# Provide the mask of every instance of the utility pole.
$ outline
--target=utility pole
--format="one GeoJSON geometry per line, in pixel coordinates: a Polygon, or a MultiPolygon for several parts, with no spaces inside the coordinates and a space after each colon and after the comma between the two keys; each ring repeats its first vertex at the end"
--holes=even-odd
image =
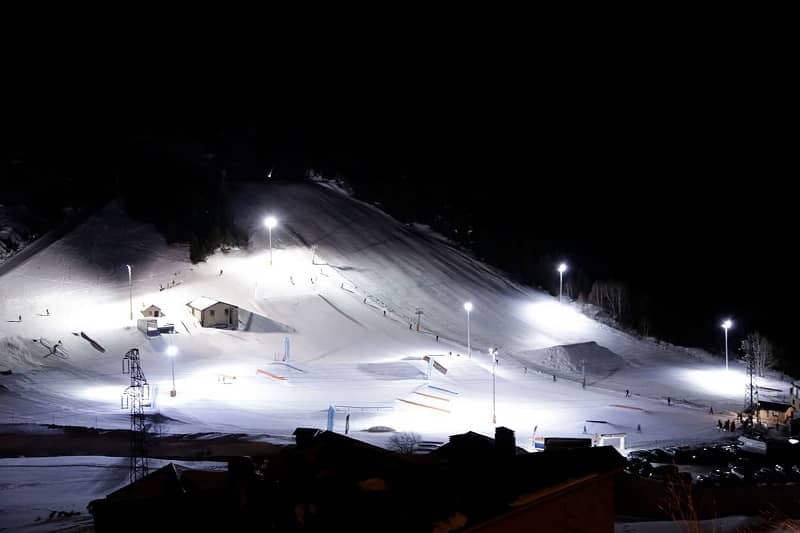
{"type": "Polygon", "coordinates": [[[585,388],[586,386],[586,377],[585,366],[586,360],[582,358],[581,364],[582,362],[582,387],[585,388]]]}
{"type": "Polygon", "coordinates": [[[133,318],[132,307],[132,269],[130,264],[125,265],[127,266],[129,277],[129,292],[130,314],[130,320],[134,319],[133,318]]]}
{"type": "Polygon", "coordinates": [[[498,348],[490,348],[489,353],[492,357],[492,390],[493,410],[492,423],[496,425],[496,371],[497,356],[498,348]]]}

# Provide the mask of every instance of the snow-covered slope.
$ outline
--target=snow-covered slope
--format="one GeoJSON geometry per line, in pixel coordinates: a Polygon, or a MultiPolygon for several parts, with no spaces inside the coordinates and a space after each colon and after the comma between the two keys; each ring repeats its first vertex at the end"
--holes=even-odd
{"type": "MultiPolygon", "coordinates": [[[[287,435],[298,425],[325,427],[329,405],[337,408],[336,430],[343,430],[347,413],[356,436],[379,442],[386,437],[365,431],[374,425],[419,432],[426,438],[444,440],[448,434],[469,429],[492,432],[492,365],[486,349],[500,347],[496,378],[496,422],[516,430],[526,446],[535,427],[538,436],[629,432],[629,444],[711,438],[717,418],[706,411],[740,408],[745,388],[739,368],[723,374],[718,361],[703,353],[643,341],[587,318],[570,305],[509,281],[501,272],[469,256],[423,228],[400,223],[371,206],[320,185],[306,182],[253,185],[240,189],[235,199],[237,221],[251,233],[250,250],[215,254],[206,263],[190,265],[186,247],[168,246],[152,227],[132,221],[113,203],[63,238],[0,279],[0,370],[13,373],[0,376],[0,420],[123,427],[129,423],[119,401],[129,377],[121,373],[121,358],[130,347],[141,349],[143,369],[155,393],[151,408],[173,420],[164,431],[228,431],[287,435]],[[184,305],[202,295],[240,306],[241,329],[234,331],[200,328],[184,305]],[[130,321],[130,297],[135,320],[145,306],[157,304],[178,333],[148,339],[130,321]],[[280,224],[272,231],[274,259],[270,267],[267,231],[261,223],[267,213],[277,216],[280,224]],[[171,365],[164,352],[171,343],[180,349],[174,360],[177,397],[171,397],[171,365]],[[475,305],[470,317],[472,358],[466,350],[466,315],[461,305],[468,300],[475,305]],[[447,373],[430,369],[424,356],[432,356],[447,373]],[[288,341],[291,360],[281,362],[288,341]],[[126,264],[133,266],[131,293],[126,264]],[[587,388],[579,383],[585,366],[587,388]]],[[[788,390],[788,384],[770,380],[769,387],[788,390]]]]}

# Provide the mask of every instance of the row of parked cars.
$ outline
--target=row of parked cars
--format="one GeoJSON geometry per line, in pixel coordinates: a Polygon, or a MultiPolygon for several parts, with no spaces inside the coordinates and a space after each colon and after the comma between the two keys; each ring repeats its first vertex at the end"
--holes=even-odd
{"type": "Polygon", "coordinates": [[[755,465],[742,459],[730,463],[725,467],[715,468],[710,473],[697,475],[694,480],[699,486],[736,486],[758,484],[780,484],[800,482],[800,465],[777,464],[770,466],[755,465]]]}
{"type": "MultiPolygon", "coordinates": [[[[627,473],[658,480],[666,480],[676,478],[683,475],[688,476],[688,473],[680,473],[677,465],[663,464],[654,466],[643,459],[634,457],[629,459],[625,469],[627,473]]],[[[691,481],[690,477],[685,481],[691,481]]]]}
{"type": "Polygon", "coordinates": [[[724,465],[742,454],[737,446],[732,444],[716,445],[692,448],[688,447],[656,449],[648,450],[637,450],[629,453],[628,459],[639,459],[651,463],[691,465],[724,465]]]}
{"type": "Polygon", "coordinates": [[[653,479],[663,480],[681,478],[686,482],[692,481],[701,486],[737,486],[759,484],[771,484],[800,483],[800,464],[780,463],[771,462],[767,456],[752,455],[742,451],[737,445],[717,445],[694,448],[684,447],[634,451],[629,454],[626,469],[628,473],[653,479]],[[688,472],[679,472],[678,465],[702,465],[715,467],[708,472],[691,477],[688,472]]]}

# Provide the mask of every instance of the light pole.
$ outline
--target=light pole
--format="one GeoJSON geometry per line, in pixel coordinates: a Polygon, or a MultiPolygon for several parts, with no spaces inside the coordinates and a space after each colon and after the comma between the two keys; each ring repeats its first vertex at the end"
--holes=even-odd
{"type": "Polygon", "coordinates": [[[496,382],[495,378],[496,370],[496,364],[497,360],[496,355],[498,351],[497,348],[490,348],[489,353],[492,357],[492,382],[493,404],[493,412],[492,423],[496,426],[496,382]]]}
{"type": "Polygon", "coordinates": [[[725,350],[726,372],[728,369],[728,333],[728,329],[732,327],[732,322],[730,319],[726,319],[721,326],[724,330],[725,342],[725,350]]]}
{"type": "Polygon", "coordinates": [[[130,264],[125,265],[127,266],[129,277],[129,292],[130,314],[130,319],[131,321],[133,317],[132,314],[132,269],[130,264]]]}
{"type": "Polygon", "coordinates": [[[167,348],[166,353],[171,360],[172,374],[172,389],[170,392],[170,397],[175,397],[176,395],[175,377],[174,368],[174,363],[175,357],[178,353],[178,349],[173,345],[171,345],[167,348]]]}
{"type": "Polygon", "coordinates": [[[562,301],[563,278],[563,273],[567,270],[567,266],[566,263],[561,263],[558,267],[557,269],[559,273],[560,277],[559,294],[559,303],[563,302],[562,301]]]}
{"type": "Polygon", "coordinates": [[[586,361],[587,360],[583,359],[581,360],[582,366],[582,386],[585,390],[586,384],[586,378],[585,365],[586,361]]]}
{"type": "Polygon", "coordinates": [[[272,245],[272,241],[271,234],[272,228],[276,226],[277,222],[276,218],[272,216],[269,216],[264,219],[264,225],[268,228],[269,232],[269,237],[270,259],[270,266],[274,265],[273,264],[272,245]]]}
{"type": "Polygon", "coordinates": [[[468,353],[468,357],[471,357],[471,352],[470,329],[470,313],[473,308],[472,302],[465,302],[463,307],[467,314],[467,335],[468,353]]]}

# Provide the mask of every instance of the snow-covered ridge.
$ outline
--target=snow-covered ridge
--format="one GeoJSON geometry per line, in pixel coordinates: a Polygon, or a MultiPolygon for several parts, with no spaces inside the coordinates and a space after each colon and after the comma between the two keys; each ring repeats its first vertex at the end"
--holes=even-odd
{"type": "Polygon", "coordinates": [[[35,239],[37,235],[26,225],[21,221],[17,215],[18,210],[4,205],[0,205],[0,265],[35,239]]]}

